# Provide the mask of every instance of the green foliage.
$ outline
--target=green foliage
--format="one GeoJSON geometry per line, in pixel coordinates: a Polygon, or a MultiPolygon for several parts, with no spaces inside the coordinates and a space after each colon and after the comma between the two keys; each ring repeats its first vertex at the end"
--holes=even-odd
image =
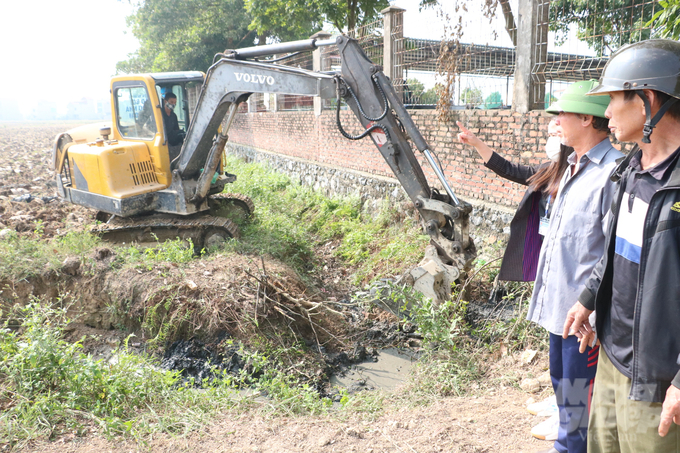
{"type": "Polygon", "coordinates": [[[215,55],[228,49],[252,46],[270,39],[284,41],[307,38],[321,29],[324,23],[333,24],[340,32],[379,19],[379,12],[390,4],[387,0],[358,0],[350,2],[343,0],[188,0],[184,1],[150,0],[135,0],[136,12],[127,18],[128,26],[141,45],[138,50],[116,65],[117,73],[176,71],[194,70],[207,71],[215,55]]]}
{"type": "Polygon", "coordinates": [[[680,0],[660,0],[659,5],[663,8],[659,11],[657,11],[650,21],[644,26],[651,27],[656,31],[658,30],[659,37],[676,40],[680,40],[680,0]]]}
{"type": "Polygon", "coordinates": [[[192,310],[183,304],[177,307],[172,307],[174,301],[177,301],[177,294],[170,294],[161,301],[145,309],[141,321],[142,330],[147,334],[149,339],[146,344],[147,350],[155,350],[161,348],[176,337],[181,330],[184,323],[186,323],[192,317],[192,310]]]}
{"type": "Polygon", "coordinates": [[[338,415],[345,416],[343,415],[361,414],[364,419],[368,418],[373,420],[383,414],[385,408],[390,401],[389,401],[385,392],[379,389],[374,391],[357,393],[350,396],[343,388],[339,391],[342,396],[340,401],[341,407],[341,411],[338,415]]]}
{"type": "Polygon", "coordinates": [[[435,87],[425,90],[424,84],[417,79],[413,78],[409,78],[407,81],[404,94],[404,103],[409,104],[436,104],[438,97],[438,95],[435,87]]]}
{"type": "Polygon", "coordinates": [[[436,104],[439,98],[439,87],[435,86],[435,87],[429,89],[425,91],[421,97],[421,104],[427,105],[436,104]]]}
{"type": "Polygon", "coordinates": [[[481,89],[477,88],[466,87],[461,91],[460,96],[460,101],[465,104],[471,106],[477,106],[482,105],[484,101],[483,94],[481,89]]]}
{"type": "Polygon", "coordinates": [[[302,274],[313,269],[315,265],[313,247],[331,240],[340,242],[334,252],[349,264],[360,266],[357,274],[363,278],[376,269],[389,270],[400,269],[422,258],[422,249],[427,241],[411,218],[395,223],[396,212],[385,205],[376,218],[366,218],[362,215],[360,199],[354,198],[329,198],[293,182],[289,178],[257,164],[246,164],[230,155],[227,159],[228,170],[239,175],[238,180],[227,189],[231,192],[240,192],[252,198],[255,205],[255,215],[251,221],[241,224],[241,239],[227,243],[227,249],[252,254],[269,254],[293,266],[302,274]]]}
{"type": "Polygon", "coordinates": [[[419,5],[419,11],[425,10],[430,8],[434,8],[435,6],[439,5],[439,1],[437,0],[421,0],[421,1],[419,5]]]}
{"type": "Polygon", "coordinates": [[[304,215],[311,207],[316,205],[316,195],[310,190],[306,190],[298,184],[293,184],[289,178],[281,174],[270,171],[258,164],[246,164],[229,156],[228,161],[229,171],[238,174],[238,180],[229,186],[228,191],[241,193],[252,198],[255,205],[255,215],[251,221],[240,224],[241,236],[238,241],[227,242],[226,249],[255,255],[268,254],[291,265],[303,273],[313,268],[313,251],[308,232],[311,224],[304,221],[304,215]]]}
{"type": "Polygon", "coordinates": [[[323,17],[315,2],[303,2],[287,0],[245,0],[245,8],[253,19],[248,29],[256,30],[258,34],[272,36],[281,41],[307,39],[316,32],[321,30],[323,25],[323,17]],[[315,6],[310,8],[310,4],[315,6]]]}
{"type": "MultiPolygon", "coordinates": [[[[547,349],[547,335],[544,329],[525,319],[533,285],[524,283],[508,283],[506,295],[498,306],[493,309],[491,314],[471,324],[467,321],[469,306],[463,296],[466,286],[475,281],[477,286],[483,287],[492,281],[497,269],[488,263],[478,262],[474,272],[462,286],[456,286],[450,299],[438,305],[410,287],[390,284],[378,293],[377,298],[390,307],[401,306],[405,321],[415,325],[425,347],[426,354],[418,360],[413,370],[407,398],[428,403],[442,396],[458,396],[469,394],[480,387],[479,381],[484,375],[489,352],[497,353],[502,349],[510,353],[528,348],[547,349]],[[514,309],[514,316],[510,318],[500,315],[514,309]]],[[[482,297],[489,297],[486,291],[482,297]]]]}
{"type": "Polygon", "coordinates": [[[321,12],[326,21],[334,25],[337,30],[341,32],[354,29],[358,26],[367,24],[380,18],[380,11],[389,6],[389,0],[354,0],[350,1],[344,0],[317,0],[321,12]]]}
{"type": "Polygon", "coordinates": [[[550,30],[557,32],[556,40],[558,44],[564,43],[567,38],[570,26],[575,23],[577,30],[577,38],[585,42],[601,56],[626,44],[650,38],[651,30],[644,25],[650,20],[655,6],[653,2],[640,2],[632,0],[552,0],[550,4],[550,30]]]}
{"type": "Polygon", "coordinates": [[[544,102],[544,108],[548,109],[550,105],[556,101],[557,101],[557,98],[555,96],[548,92],[545,93],[544,102]]]}
{"type": "Polygon", "coordinates": [[[470,394],[474,388],[479,386],[476,382],[482,377],[484,373],[482,356],[476,351],[467,348],[463,349],[431,351],[421,358],[414,366],[408,389],[413,396],[421,396],[426,404],[447,396],[461,396],[470,394]]]}
{"type": "Polygon", "coordinates": [[[158,432],[184,434],[207,422],[207,418],[220,411],[246,405],[248,401],[236,395],[237,388],[247,385],[256,390],[255,394],[267,394],[268,400],[267,409],[280,414],[325,414],[331,406],[330,400],[321,398],[311,385],[299,382],[281,370],[279,364],[260,354],[246,352],[242,347],[239,352],[247,364],[236,376],[215,370],[215,379],[204,383],[201,389],[195,388],[190,381],[182,386],[178,372],[161,371],[151,359],[129,353],[126,345],[120,350],[113,352],[113,360],[95,360],[82,352],[82,342],[68,343],[62,339],[64,328],[68,322],[65,309],[51,308],[34,301],[12,314],[22,322],[19,331],[10,330],[6,325],[0,331],[0,404],[3,408],[0,418],[0,442],[19,447],[29,439],[50,438],[69,432],[80,436],[94,430],[109,437],[128,436],[142,441],[150,434],[158,432]]]}
{"type": "Polygon", "coordinates": [[[493,350],[502,345],[510,352],[523,350],[528,348],[547,349],[548,345],[548,338],[545,330],[538,325],[526,319],[530,300],[533,289],[533,284],[527,283],[508,282],[505,286],[507,292],[497,307],[498,311],[503,308],[510,308],[514,315],[509,319],[505,320],[498,317],[489,317],[479,322],[471,331],[471,335],[477,339],[477,345],[493,350]]]}
{"type": "Polygon", "coordinates": [[[197,70],[206,72],[211,64],[215,55],[228,49],[251,46],[255,43],[255,34],[247,29],[252,19],[245,9],[243,0],[189,0],[181,1],[153,0],[136,0],[136,12],[127,18],[128,26],[140,44],[139,50],[129,56],[128,60],[119,62],[116,67],[118,73],[176,71],[197,70]]]}
{"type": "Polygon", "coordinates": [[[331,24],[340,32],[351,30],[360,25],[369,23],[379,18],[379,12],[390,4],[388,0],[355,0],[351,1],[337,0],[246,0],[246,8],[254,19],[251,26],[260,34],[275,36],[281,39],[291,36],[309,37],[326,22],[331,24]],[[308,36],[297,35],[304,33],[306,27],[308,36]]]}
{"type": "Polygon", "coordinates": [[[52,269],[59,269],[66,257],[75,255],[83,259],[101,242],[98,237],[87,232],[70,232],[65,235],[47,240],[41,239],[39,232],[39,227],[35,237],[17,234],[13,232],[0,241],[0,276],[19,280],[52,269]]]}
{"type": "Polygon", "coordinates": [[[274,411],[288,415],[317,415],[327,413],[329,408],[332,406],[332,401],[328,398],[320,398],[317,390],[308,383],[301,383],[298,379],[280,371],[275,371],[268,369],[264,373],[254,384],[254,387],[264,392],[268,396],[274,400],[270,407],[274,411]]]}
{"type": "Polygon", "coordinates": [[[94,430],[109,437],[129,436],[142,441],[151,433],[160,432],[183,434],[206,422],[207,418],[219,411],[244,405],[243,398],[236,395],[238,387],[247,385],[270,398],[267,408],[281,414],[323,414],[331,407],[330,400],[320,398],[311,385],[300,382],[278,368],[277,364],[261,354],[238,351],[247,364],[236,377],[215,369],[216,378],[195,389],[191,382],[181,385],[178,373],[159,370],[153,360],[127,352],[127,342],[121,350],[114,351],[112,361],[95,360],[82,352],[82,341],[70,343],[62,339],[64,328],[68,323],[66,309],[49,307],[33,301],[11,315],[22,322],[19,331],[10,330],[6,324],[0,331],[0,404],[3,408],[0,418],[0,443],[19,447],[30,439],[51,438],[68,432],[80,436],[94,430]]]}
{"type": "Polygon", "coordinates": [[[411,322],[417,326],[417,332],[422,336],[424,345],[435,348],[456,349],[459,344],[461,334],[465,332],[466,326],[464,319],[467,303],[453,298],[438,304],[431,299],[426,297],[408,285],[399,285],[388,283],[387,289],[378,292],[377,297],[381,299],[385,298],[389,299],[388,305],[401,307],[401,311],[411,322]]]}
{"type": "Polygon", "coordinates": [[[134,420],[139,409],[167,399],[172,386],[177,380],[176,374],[161,371],[151,365],[143,358],[120,351],[114,364],[96,360],[82,353],[82,342],[68,343],[62,339],[63,329],[67,322],[65,309],[49,308],[33,301],[17,312],[22,322],[20,333],[4,328],[0,330],[0,398],[5,409],[0,417],[0,442],[13,444],[24,438],[52,436],[65,432],[83,433],[87,426],[93,424],[107,435],[130,433],[134,430],[134,420]]]}
{"type": "Polygon", "coordinates": [[[451,349],[456,349],[461,336],[466,326],[463,318],[467,304],[468,303],[455,301],[452,298],[440,304],[436,304],[430,298],[424,298],[419,304],[415,304],[411,310],[414,324],[418,326],[418,331],[423,337],[424,344],[430,344],[443,345],[451,349]]]}
{"type": "MultiPolygon", "coordinates": [[[[423,251],[429,242],[429,237],[423,234],[421,229],[414,220],[410,219],[402,224],[395,225],[383,230],[381,234],[374,236],[371,244],[365,246],[372,251],[365,260],[361,261],[359,267],[355,273],[354,283],[358,284],[384,276],[399,274],[405,269],[416,265],[422,258],[423,251]]],[[[338,253],[343,253],[344,241],[339,248],[338,253]]]]}
{"type": "Polygon", "coordinates": [[[181,263],[186,263],[190,261],[194,258],[194,248],[191,240],[187,241],[178,238],[178,239],[159,242],[155,247],[143,247],[136,244],[131,244],[128,246],[120,247],[118,257],[119,262],[125,263],[148,270],[152,270],[155,264],[160,262],[181,263]]]}
{"type": "Polygon", "coordinates": [[[496,91],[488,96],[485,100],[484,107],[486,109],[496,109],[502,107],[502,96],[500,92],[496,91]]]}

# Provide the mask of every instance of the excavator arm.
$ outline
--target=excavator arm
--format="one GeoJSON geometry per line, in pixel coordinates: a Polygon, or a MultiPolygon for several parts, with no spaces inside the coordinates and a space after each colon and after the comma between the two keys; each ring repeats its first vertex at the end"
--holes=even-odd
{"type": "Polygon", "coordinates": [[[340,36],[337,43],[342,59],[341,75],[337,79],[338,100],[344,99],[366,130],[354,137],[343,130],[340,120],[338,101],[336,119],[340,131],[347,139],[360,139],[368,133],[419,212],[425,232],[429,235],[441,258],[446,264],[454,264],[459,269],[465,269],[476,255],[474,245],[469,236],[469,215],[472,206],[456,198],[444,175],[442,169],[435,160],[428,146],[381,67],[372,63],[355,40],[340,36]],[[442,193],[430,187],[419,162],[412,150],[409,138],[425,157],[446,193],[442,193]]]}
{"type": "Polygon", "coordinates": [[[239,104],[255,92],[317,96],[323,99],[336,99],[338,129],[343,136],[353,140],[370,137],[419,212],[424,230],[437,250],[438,258],[452,269],[453,279],[458,278],[459,271],[467,268],[476,255],[475,246],[468,233],[471,206],[455,196],[428,146],[381,67],[373,63],[365,54],[356,40],[343,36],[333,40],[319,41],[314,39],[234,50],[225,53],[208,71],[191,127],[188,131],[184,146],[175,164],[175,173],[183,179],[196,175],[202,168],[206,169],[200,177],[192,200],[197,203],[208,194],[210,177],[219,164],[219,154],[228,140],[227,134],[239,104]],[[342,61],[341,71],[324,73],[299,69],[271,63],[251,61],[246,59],[298,51],[311,50],[324,45],[337,45],[342,61]],[[346,132],[341,122],[340,110],[342,101],[348,105],[364,128],[362,134],[352,135],[346,132]],[[438,179],[444,193],[430,187],[420,164],[411,147],[409,139],[425,157],[438,179]]]}

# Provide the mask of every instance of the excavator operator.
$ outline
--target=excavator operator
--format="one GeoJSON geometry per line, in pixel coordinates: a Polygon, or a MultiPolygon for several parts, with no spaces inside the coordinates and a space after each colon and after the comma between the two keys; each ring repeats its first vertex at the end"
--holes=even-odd
{"type": "Polygon", "coordinates": [[[182,130],[179,127],[177,115],[173,111],[177,103],[177,97],[173,92],[169,91],[165,94],[164,99],[162,113],[169,147],[170,159],[172,162],[178,155],[185,137],[186,133],[182,130]]]}

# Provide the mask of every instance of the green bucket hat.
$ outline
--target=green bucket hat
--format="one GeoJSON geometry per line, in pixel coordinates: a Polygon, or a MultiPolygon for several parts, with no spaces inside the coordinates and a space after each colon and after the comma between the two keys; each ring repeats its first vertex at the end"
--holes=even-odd
{"type": "Polygon", "coordinates": [[[586,96],[586,94],[598,84],[598,80],[590,80],[576,82],[569,86],[564,92],[558,101],[554,102],[545,112],[556,114],[563,112],[590,115],[603,118],[610,100],[608,96],[586,96]]]}

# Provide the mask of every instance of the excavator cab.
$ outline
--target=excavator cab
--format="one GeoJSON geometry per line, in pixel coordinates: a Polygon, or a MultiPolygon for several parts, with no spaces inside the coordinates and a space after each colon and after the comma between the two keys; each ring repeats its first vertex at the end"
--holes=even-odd
{"type": "Polygon", "coordinates": [[[175,94],[178,102],[175,110],[180,129],[187,131],[191,118],[189,98],[196,99],[204,80],[204,73],[190,72],[147,74],[114,77],[111,82],[112,122],[102,123],[76,128],[59,135],[56,140],[54,150],[54,166],[58,173],[57,182],[60,195],[72,201],[113,215],[126,216],[158,209],[150,195],[169,187],[172,182],[171,162],[180,154],[181,145],[172,147],[169,143],[162,113],[163,104],[162,95],[170,90],[175,94]]]}
{"type": "Polygon", "coordinates": [[[114,128],[114,139],[142,141],[148,145],[151,160],[154,165],[161,183],[169,185],[171,178],[171,164],[181,151],[182,143],[170,143],[163,113],[165,95],[170,92],[176,96],[177,104],[174,113],[177,117],[179,129],[184,132],[188,130],[192,111],[189,99],[197,99],[205,75],[201,72],[178,72],[176,73],[162,73],[117,77],[112,80],[111,86],[113,117],[117,119],[114,128]]]}

